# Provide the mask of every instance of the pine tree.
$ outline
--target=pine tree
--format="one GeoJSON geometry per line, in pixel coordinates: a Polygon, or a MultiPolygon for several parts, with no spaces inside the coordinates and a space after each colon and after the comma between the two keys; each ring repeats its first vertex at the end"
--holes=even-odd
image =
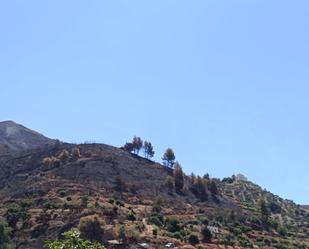
{"type": "Polygon", "coordinates": [[[143,144],[143,142],[141,138],[136,136],[134,136],[133,141],[132,141],[134,153],[138,155],[141,148],[142,148],[143,144]]]}
{"type": "Polygon", "coordinates": [[[218,195],[219,194],[219,190],[218,189],[217,184],[214,180],[210,180],[208,183],[208,187],[210,192],[214,195],[218,195]]]}
{"type": "Polygon", "coordinates": [[[152,142],[144,141],[144,143],[143,148],[145,157],[148,159],[153,157],[155,153],[153,149],[153,147],[151,143],[152,142]]]}
{"type": "Polygon", "coordinates": [[[261,219],[265,228],[268,229],[269,225],[270,212],[269,211],[266,203],[264,199],[261,199],[259,203],[260,207],[261,215],[261,219]]]}
{"type": "Polygon", "coordinates": [[[123,147],[124,150],[128,152],[132,153],[134,149],[133,143],[129,142],[127,142],[123,147]]]}
{"type": "Polygon", "coordinates": [[[162,159],[163,160],[163,164],[166,166],[173,168],[173,167],[175,163],[175,155],[172,149],[170,148],[168,148],[165,152],[162,159]]]}
{"type": "Polygon", "coordinates": [[[184,184],[184,176],[181,165],[177,162],[176,161],[174,172],[174,179],[175,187],[176,191],[181,192],[183,190],[184,184]]]}

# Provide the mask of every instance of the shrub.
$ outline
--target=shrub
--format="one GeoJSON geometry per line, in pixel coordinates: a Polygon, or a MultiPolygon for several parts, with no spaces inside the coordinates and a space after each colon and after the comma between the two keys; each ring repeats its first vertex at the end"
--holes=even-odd
{"type": "Polygon", "coordinates": [[[76,159],[77,159],[81,157],[80,151],[78,147],[76,147],[72,149],[71,153],[73,158],[76,159]]]}
{"type": "Polygon", "coordinates": [[[173,218],[167,218],[165,222],[166,229],[170,232],[174,233],[175,232],[179,231],[181,228],[179,224],[179,221],[175,218],[171,217],[173,218]]]}
{"type": "Polygon", "coordinates": [[[65,149],[59,154],[58,158],[62,161],[65,162],[67,159],[68,161],[69,156],[70,156],[69,152],[65,149]]]}
{"type": "Polygon", "coordinates": [[[152,234],[156,237],[158,234],[158,230],[159,229],[155,228],[152,230],[152,234]]]}
{"type": "Polygon", "coordinates": [[[63,234],[64,238],[64,240],[62,241],[57,240],[53,241],[47,241],[45,244],[45,248],[48,249],[60,249],[58,248],[69,249],[73,248],[76,249],[106,249],[103,245],[96,243],[95,244],[90,242],[91,241],[81,239],[80,236],[80,232],[77,230],[72,230],[63,234]]]}
{"type": "Polygon", "coordinates": [[[45,157],[42,161],[42,162],[45,166],[49,166],[48,167],[52,165],[53,162],[51,157],[45,157]]]}
{"type": "Polygon", "coordinates": [[[59,196],[62,197],[62,198],[66,196],[66,191],[64,190],[60,190],[59,192],[59,196]]]}
{"type": "Polygon", "coordinates": [[[80,220],[79,225],[79,229],[81,233],[82,238],[88,239],[89,240],[93,242],[94,241],[98,242],[102,241],[104,232],[103,228],[104,222],[99,216],[95,215],[91,215],[91,216],[82,217],[80,220]]]}
{"type": "Polygon", "coordinates": [[[281,207],[278,203],[274,202],[270,202],[268,205],[269,208],[272,213],[277,214],[281,213],[282,208],[281,207]]]}
{"type": "Polygon", "coordinates": [[[126,231],[126,230],[124,226],[125,225],[121,225],[118,230],[118,238],[124,241],[126,240],[126,234],[127,236],[126,231]]]}
{"type": "Polygon", "coordinates": [[[63,209],[69,209],[73,207],[74,206],[70,203],[69,203],[66,201],[63,205],[63,209]]]}
{"type": "Polygon", "coordinates": [[[206,242],[210,242],[212,237],[211,231],[205,226],[204,226],[201,231],[203,237],[203,241],[206,242]]]}
{"type": "Polygon", "coordinates": [[[130,221],[135,221],[136,219],[136,213],[135,215],[134,211],[131,210],[131,212],[130,210],[127,216],[127,219],[130,221]]]}
{"type": "Polygon", "coordinates": [[[286,236],[288,232],[286,228],[281,226],[277,229],[277,231],[281,236],[285,237],[286,236]]]}
{"type": "Polygon", "coordinates": [[[43,208],[48,209],[56,209],[60,208],[60,205],[51,201],[47,201],[43,203],[43,208]]]}
{"type": "Polygon", "coordinates": [[[205,217],[201,217],[200,220],[201,223],[206,226],[209,224],[209,220],[205,217]]]}
{"type": "Polygon", "coordinates": [[[9,228],[7,223],[2,219],[0,219],[0,248],[3,249],[8,249],[13,248],[10,238],[11,233],[11,229],[9,228]]]}
{"type": "Polygon", "coordinates": [[[157,214],[152,214],[149,219],[148,222],[152,224],[156,225],[160,227],[163,226],[163,216],[161,214],[155,213],[157,214]]]}
{"type": "Polygon", "coordinates": [[[13,228],[15,228],[16,225],[19,220],[21,219],[24,221],[28,219],[29,217],[29,215],[26,210],[17,204],[11,204],[7,209],[4,215],[9,226],[13,228]]]}
{"type": "Polygon", "coordinates": [[[193,233],[191,233],[188,238],[189,243],[193,245],[195,245],[199,243],[199,240],[197,235],[193,233]]]}
{"type": "Polygon", "coordinates": [[[54,157],[45,157],[42,161],[43,164],[47,167],[59,167],[60,165],[60,160],[58,158],[54,157]]]}
{"type": "Polygon", "coordinates": [[[15,228],[16,224],[18,221],[21,215],[21,208],[16,204],[11,204],[13,205],[9,206],[7,210],[6,209],[5,217],[7,221],[9,226],[13,228],[15,228]]]}
{"type": "Polygon", "coordinates": [[[124,203],[122,201],[118,200],[117,199],[115,204],[118,206],[123,207],[124,207],[124,203]]]}
{"type": "Polygon", "coordinates": [[[83,195],[81,199],[81,204],[83,207],[87,207],[89,198],[88,195],[83,195]]]}

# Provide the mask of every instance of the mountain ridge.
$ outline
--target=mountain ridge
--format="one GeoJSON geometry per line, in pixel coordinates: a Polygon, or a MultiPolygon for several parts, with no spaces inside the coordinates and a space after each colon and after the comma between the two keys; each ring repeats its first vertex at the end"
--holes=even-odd
{"type": "Polygon", "coordinates": [[[46,137],[41,134],[26,127],[20,124],[15,123],[14,121],[9,120],[0,122],[0,144],[6,146],[10,149],[15,150],[24,150],[33,149],[42,146],[53,144],[55,140],[46,137]]]}

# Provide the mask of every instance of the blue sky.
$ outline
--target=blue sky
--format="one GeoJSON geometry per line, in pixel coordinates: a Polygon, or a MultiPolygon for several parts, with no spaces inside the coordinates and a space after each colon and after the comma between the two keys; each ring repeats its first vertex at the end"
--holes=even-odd
{"type": "Polygon", "coordinates": [[[165,148],[172,147],[186,172],[202,174],[209,172],[211,176],[222,177],[240,172],[256,183],[281,196],[302,203],[309,204],[309,152],[309,119],[308,115],[309,95],[309,2],[305,0],[286,1],[282,0],[218,0],[184,1],[178,0],[120,1],[62,1],[58,0],[34,1],[11,0],[0,2],[0,119],[19,122],[48,136],[71,142],[82,142],[89,140],[120,146],[136,135],[151,141],[156,149],[156,160],[160,160],[165,148]]]}

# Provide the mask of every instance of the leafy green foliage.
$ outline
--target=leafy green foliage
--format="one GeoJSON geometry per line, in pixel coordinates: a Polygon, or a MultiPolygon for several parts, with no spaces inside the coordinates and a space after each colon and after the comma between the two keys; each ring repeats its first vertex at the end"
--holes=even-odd
{"type": "Polygon", "coordinates": [[[21,219],[24,221],[29,218],[29,217],[25,209],[20,206],[16,204],[13,204],[9,206],[5,213],[5,217],[7,221],[9,226],[13,228],[15,228],[16,225],[19,220],[21,219]]]}
{"type": "Polygon", "coordinates": [[[64,240],[60,241],[61,240],[50,241],[46,242],[45,247],[47,249],[104,249],[106,248],[102,245],[97,243],[91,243],[90,241],[86,240],[80,238],[80,232],[77,230],[73,230],[66,232],[63,234],[65,238],[64,240]]]}
{"type": "Polygon", "coordinates": [[[10,240],[11,229],[9,228],[7,223],[2,219],[0,219],[0,249],[9,249],[13,248],[12,244],[10,240]]]}
{"type": "Polygon", "coordinates": [[[127,216],[127,219],[130,221],[135,221],[136,219],[136,215],[134,211],[132,210],[130,210],[127,216]]]}

